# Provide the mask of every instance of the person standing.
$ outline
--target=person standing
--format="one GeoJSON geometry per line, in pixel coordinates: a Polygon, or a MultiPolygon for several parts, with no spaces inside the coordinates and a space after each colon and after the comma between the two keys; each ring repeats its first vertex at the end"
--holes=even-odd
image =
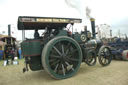
{"type": "Polygon", "coordinates": [[[4,54],[5,52],[4,64],[4,66],[8,65],[9,61],[8,62],[9,55],[9,51],[7,47],[5,47],[4,54]]]}
{"type": "Polygon", "coordinates": [[[38,29],[35,29],[34,37],[35,39],[39,39],[39,36],[38,29]]]}

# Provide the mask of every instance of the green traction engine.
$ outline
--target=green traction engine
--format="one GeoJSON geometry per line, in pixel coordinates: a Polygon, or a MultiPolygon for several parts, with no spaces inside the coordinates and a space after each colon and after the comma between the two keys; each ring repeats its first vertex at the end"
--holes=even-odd
{"type": "Polygon", "coordinates": [[[43,70],[44,70],[54,78],[57,79],[63,79],[71,77],[76,74],[79,69],[82,62],[84,62],[90,66],[94,65],[96,64],[97,56],[98,56],[99,61],[102,66],[106,66],[110,64],[111,60],[111,53],[110,48],[104,45],[103,45],[102,41],[95,39],[95,23],[94,19],[91,19],[92,30],[92,34],[91,36],[91,32],[88,31],[86,27],[85,27],[84,31],[81,31],[81,33],[75,32],[73,32],[73,27],[74,23],[81,23],[82,21],[81,19],[69,18],[65,18],[45,17],[34,17],[20,16],[18,19],[18,29],[21,30],[35,30],[34,38],[32,39],[28,39],[24,40],[21,44],[22,54],[24,56],[25,60],[25,66],[23,69],[24,73],[26,71],[28,71],[28,66],[32,71],[43,70]],[[42,36],[39,36],[38,31],[39,30],[44,30],[42,36]],[[71,25],[68,27],[67,29],[67,25],[71,25]]]}

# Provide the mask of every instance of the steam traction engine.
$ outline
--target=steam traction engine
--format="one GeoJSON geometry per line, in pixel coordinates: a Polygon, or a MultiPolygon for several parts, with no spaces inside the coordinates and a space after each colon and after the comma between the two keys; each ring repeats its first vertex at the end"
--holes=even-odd
{"type": "Polygon", "coordinates": [[[58,79],[62,79],[67,78],[73,76],[77,72],[80,67],[80,64],[83,62],[87,63],[90,66],[94,65],[96,63],[97,55],[99,56],[98,58],[101,65],[106,66],[111,63],[111,52],[108,46],[102,46],[102,42],[100,40],[96,40],[95,37],[95,26],[94,19],[91,19],[92,29],[93,29],[92,33],[93,37],[91,37],[91,33],[86,29],[80,33],[75,32],[74,34],[73,31],[73,24],[76,23],[81,23],[82,21],[81,19],[69,18],[61,18],[41,17],[32,17],[20,16],[18,19],[18,29],[21,30],[38,30],[42,29],[45,30],[42,36],[40,38],[39,36],[34,38],[35,39],[27,39],[23,41],[21,45],[22,53],[22,54],[25,58],[26,65],[24,69],[22,70],[24,71],[28,70],[28,64],[32,71],[43,70],[47,71],[53,78],[58,79]],[[67,24],[70,24],[72,28],[72,32],[68,29],[70,28],[66,28],[67,24]]]}
{"type": "Polygon", "coordinates": [[[8,36],[4,36],[6,37],[2,37],[0,40],[1,41],[3,41],[4,42],[3,47],[4,47],[3,50],[4,54],[3,59],[7,59],[7,63],[8,63],[8,59],[10,59],[14,60],[14,57],[17,56],[18,56],[18,51],[17,47],[15,43],[16,43],[16,39],[14,37],[8,36]]]}

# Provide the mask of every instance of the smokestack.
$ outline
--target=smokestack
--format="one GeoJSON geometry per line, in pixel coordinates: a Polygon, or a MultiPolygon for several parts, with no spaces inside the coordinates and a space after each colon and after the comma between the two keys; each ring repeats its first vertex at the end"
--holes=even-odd
{"type": "Polygon", "coordinates": [[[94,40],[96,38],[95,27],[95,19],[94,18],[90,18],[92,30],[92,35],[94,40]]]}
{"type": "Polygon", "coordinates": [[[112,39],[112,30],[110,30],[110,36],[112,39]]]}
{"type": "Polygon", "coordinates": [[[8,36],[11,36],[11,25],[9,23],[8,28],[8,36]]]}

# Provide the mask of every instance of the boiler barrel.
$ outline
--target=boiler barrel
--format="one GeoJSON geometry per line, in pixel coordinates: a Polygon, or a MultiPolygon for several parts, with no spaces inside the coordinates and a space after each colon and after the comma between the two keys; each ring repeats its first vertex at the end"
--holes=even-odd
{"type": "Polygon", "coordinates": [[[93,48],[98,49],[102,46],[102,42],[103,41],[99,40],[93,39],[95,40],[89,40],[89,41],[85,43],[85,46],[88,48],[93,48]]]}

